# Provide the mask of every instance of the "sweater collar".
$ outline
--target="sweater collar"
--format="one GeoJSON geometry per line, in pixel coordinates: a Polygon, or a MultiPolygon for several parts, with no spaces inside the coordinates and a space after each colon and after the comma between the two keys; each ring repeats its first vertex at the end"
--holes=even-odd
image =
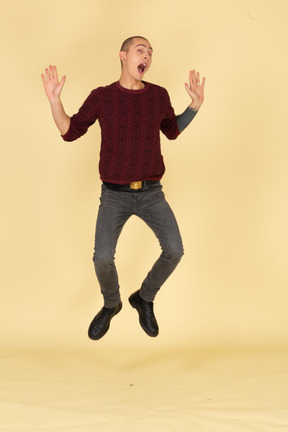
{"type": "Polygon", "coordinates": [[[143,81],[144,84],[145,82],[145,87],[143,89],[137,90],[127,89],[121,86],[119,81],[115,82],[116,87],[121,91],[126,92],[124,93],[136,94],[145,93],[149,88],[150,87],[150,83],[143,81]]]}

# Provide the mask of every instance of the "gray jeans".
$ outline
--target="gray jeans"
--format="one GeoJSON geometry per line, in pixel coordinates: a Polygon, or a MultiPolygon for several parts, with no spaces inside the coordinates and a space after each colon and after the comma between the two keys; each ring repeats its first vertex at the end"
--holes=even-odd
{"type": "Polygon", "coordinates": [[[165,198],[160,182],[145,187],[140,191],[127,191],[111,190],[103,183],[96,228],[95,245],[93,259],[96,273],[104,300],[104,306],[110,308],[115,307],[120,301],[119,282],[114,258],[118,239],[124,225],[131,216],[135,215],[142,219],[152,230],[158,239],[162,250],[161,254],[155,263],[142,284],[140,291],[141,297],[148,302],[153,301],[160,288],[174,270],[180,261],[184,252],[181,237],[176,219],[170,207],[165,198]]]}

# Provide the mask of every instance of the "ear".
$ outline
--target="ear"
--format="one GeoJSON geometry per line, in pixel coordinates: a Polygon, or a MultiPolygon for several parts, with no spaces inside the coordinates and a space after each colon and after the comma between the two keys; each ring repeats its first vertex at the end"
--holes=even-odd
{"type": "Polygon", "coordinates": [[[121,61],[124,62],[126,58],[126,52],[124,51],[120,51],[119,56],[121,61]]]}

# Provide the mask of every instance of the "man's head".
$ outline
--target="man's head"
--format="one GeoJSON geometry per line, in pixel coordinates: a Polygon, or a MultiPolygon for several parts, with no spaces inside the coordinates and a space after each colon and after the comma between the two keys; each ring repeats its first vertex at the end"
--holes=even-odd
{"type": "Polygon", "coordinates": [[[141,39],[146,41],[147,43],[148,41],[145,37],[139,36],[133,36],[128,38],[122,43],[120,50],[120,51],[124,51],[126,52],[128,51],[130,46],[134,39],[141,39]]]}
{"type": "Polygon", "coordinates": [[[130,37],[124,41],[121,47],[119,57],[120,55],[121,66],[123,72],[123,67],[130,74],[137,79],[142,79],[145,73],[149,68],[151,64],[152,60],[152,56],[153,50],[149,41],[145,38],[141,36],[134,36],[130,37]]]}

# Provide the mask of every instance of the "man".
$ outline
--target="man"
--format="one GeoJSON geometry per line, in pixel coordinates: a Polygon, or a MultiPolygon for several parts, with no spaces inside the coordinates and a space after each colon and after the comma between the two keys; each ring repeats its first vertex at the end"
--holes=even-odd
{"type": "MultiPolygon", "coordinates": [[[[46,68],[42,78],[45,90],[50,103],[54,120],[64,140],[71,141],[81,137],[98,118],[101,129],[101,146],[99,166],[100,177],[103,183],[95,235],[95,248],[93,258],[96,273],[104,300],[104,306],[91,322],[88,332],[89,337],[94,340],[102,338],[108,331],[112,317],[119,313],[122,307],[117,272],[114,259],[118,238],[126,221],[133,215],[137,215],[152,229],[159,241],[162,252],[145,279],[140,289],[129,297],[130,305],[137,310],[141,327],[151,337],[157,336],[159,331],[158,324],[154,314],[153,303],[157,292],[179,263],[183,254],[182,240],[175,217],[165,198],[160,181],[165,170],[160,144],[160,130],[170,139],[176,139],[194,117],[203,103],[205,78],[200,82],[200,76],[194,70],[190,72],[189,83],[184,84],[191,99],[189,107],[179,116],[175,115],[167,91],[163,88],[142,80],[151,65],[153,50],[148,40],[144,37],[134,36],[123,42],[120,52],[121,72],[119,81],[105,87],[100,87],[92,91],[77,113],[70,118],[65,112],[60,97],[65,81],[65,75],[59,83],[56,66],[46,68]]],[[[139,250],[139,260],[144,252],[139,250]]]]}

